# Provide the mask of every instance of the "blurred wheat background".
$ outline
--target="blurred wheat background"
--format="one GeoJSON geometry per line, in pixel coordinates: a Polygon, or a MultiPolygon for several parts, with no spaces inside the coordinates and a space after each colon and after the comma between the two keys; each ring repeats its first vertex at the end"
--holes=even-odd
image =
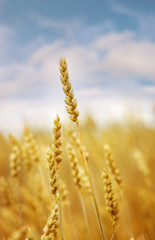
{"type": "Polygon", "coordinates": [[[154,65],[155,53],[155,4],[153,0],[121,1],[89,1],[77,2],[73,1],[29,0],[25,1],[17,0],[0,0],[0,140],[0,240],[65,240],[70,239],[81,240],[85,239],[92,240],[155,240],[155,188],[154,184],[155,156],[155,71],[154,65]]]}

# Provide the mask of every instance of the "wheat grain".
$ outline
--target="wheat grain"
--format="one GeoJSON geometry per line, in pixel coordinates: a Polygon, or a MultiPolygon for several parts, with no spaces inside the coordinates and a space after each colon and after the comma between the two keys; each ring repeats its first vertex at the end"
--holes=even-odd
{"type": "Polygon", "coordinates": [[[77,101],[74,97],[74,92],[72,88],[71,84],[69,80],[69,75],[68,73],[66,60],[63,58],[61,58],[59,62],[60,68],[60,74],[61,74],[60,78],[62,83],[64,87],[63,88],[64,94],[65,92],[66,98],[65,96],[66,109],[70,116],[70,119],[78,125],[79,121],[78,120],[79,112],[77,108],[77,101]]]}
{"type": "Polygon", "coordinates": [[[112,225],[115,226],[118,219],[118,205],[116,199],[114,197],[113,189],[112,185],[112,181],[110,175],[104,170],[103,169],[102,175],[101,175],[103,179],[105,195],[105,198],[107,209],[111,216],[112,220],[112,225]]]}
{"type": "Polygon", "coordinates": [[[107,165],[108,165],[112,175],[113,175],[115,180],[119,186],[121,186],[122,180],[121,178],[119,169],[117,168],[112,155],[111,152],[110,146],[108,145],[104,145],[104,151],[107,165]]]}
{"type": "Polygon", "coordinates": [[[19,175],[21,168],[20,163],[21,165],[21,151],[19,143],[14,136],[10,135],[10,141],[12,145],[12,153],[10,155],[10,168],[12,177],[17,179],[19,176],[19,175]]]}

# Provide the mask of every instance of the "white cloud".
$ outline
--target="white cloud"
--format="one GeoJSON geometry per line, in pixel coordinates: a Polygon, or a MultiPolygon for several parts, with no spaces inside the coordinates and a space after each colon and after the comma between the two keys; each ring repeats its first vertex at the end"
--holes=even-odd
{"type": "Polygon", "coordinates": [[[46,87],[57,87],[59,76],[59,69],[58,65],[59,61],[59,57],[64,56],[67,58],[71,80],[77,87],[82,84],[88,86],[94,85],[98,82],[104,82],[106,73],[108,73],[113,82],[115,77],[115,81],[119,81],[119,77],[125,80],[130,78],[133,83],[139,77],[145,78],[154,81],[155,77],[154,58],[155,60],[155,44],[151,42],[142,40],[140,41],[135,40],[134,34],[129,32],[120,33],[112,32],[112,33],[101,36],[90,44],[87,47],[79,44],[73,45],[66,47],[65,42],[63,41],[56,41],[50,44],[44,45],[33,52],[27,61],[6,66],[0,68],[1,89],[0,87],[1,98],[2,96],[10,97],[19,94],[24,94],[31,93],[36,94],[40,91],[45,94],[43,85],[46,87]]]}
{"type": "Polygon", "coordinates": [[[155,95],[155,86],[148,86],[140,88],[140,91],[145,94],[150,95],[155,95]]]}
{"type": "Polygon", "coordinates": [[[0,131],[5,132],[3,133],[16,132],[21,132],[23,129],[23,125],[26,124],[37,127],[46,127],[50,128],[57,113],[59,113],[61,120],[64,120],[65,116],[65,109],[63,105],[58,99],[56,104],[54,101],[50,101],[50,99],[20,99],[8,100],[10,99],[3,101],[0,102],[1,115],[0,122],[0,131]]]}
{"type": "Polygon", "coordinates": [[[146,78],[151,79],[155,82],[155,70],[154,66],[155,52],[155,44],[150,42],[140,41],[141,42],[131,41],[127,41],[126,43],[122,44],[118,44],[117,47],[109,51],[104,58],[102,64],[101,68],[108,72],[113,74],[115,75],[127,77],[127,76],[138,77],[142,77],[146,78]]]}
{"type": "Polygon", "coordinates": [[[115,49],[116,48],[121,45],[126,43],[127,42],[131,41],[134,37],[134,36],[133,32],[126,31],[122,33],[112,32],[111,32],[108,34],[98,37],[99,38],[95,40],[92,45],[92,48],[98,51],[102,51],[115,49]]]}
{"type": "MultiPolygon", "coordinates": [[[[22,125],[23,119],[27,118],[31,122],[43,122],[47,124],[47,119],[50,121],[49,113],[63,112],[64,107],[62,87],[59,78],[59,58],[62,56],[66,57],[69,69],[69,73],[73,87],[75,90],[75,94],[78,98],[80,112],[90,109],[97,118],[102,120],[115,119],[120,119],[123,115],[125,110],[129,105],[135,112],[139,109],[146,120],[150,121],[151,111],[151,100],[146,103],[137,97],[133,101],[127,96],[121,95],[120,86],[122,91],[125,87],[125,85],[129,85],[130,91],[135,87],[140,97],[145,92],[149,96],[154,93],[154,88],[146,86],[142,91],[136,79],[143,78],[148,79],[153,85],[155,80],[155,70],[154,66],[155,52],[155,43],[141,39],[139,41],[135,33],[127,31],[121,33],[113,32],[98,35],[95,40],[93,39],[87,44],[78,43],[70,45],[66,43],[66,39],[55,41],[51,43],[46,43],[31,52],[30,56],[24,61],[20,63],[18,62],[0,67],[0,79],[1,113],[2,117],[0,121],[0,125],[9,130],[22,125]],[[129,102],[128,104],[123,104],[124,101],[129,102]]],[[[1,38],[0,43],[6,39],[6,43],[11,30],[4,27],[0,27],[1,38]]]]}

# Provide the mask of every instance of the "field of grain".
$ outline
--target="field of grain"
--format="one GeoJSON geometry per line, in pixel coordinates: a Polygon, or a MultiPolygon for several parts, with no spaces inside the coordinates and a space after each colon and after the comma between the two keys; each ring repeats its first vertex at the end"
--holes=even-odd
{"type": "Polygon", "coordinates": [[[87,116],[83,122],[80,122],[79,112],[76,99],[69,78],[65,59],[60,59],[60,66],[61,81],[65,95],[65,101],[66,109],[70,118],[67,125],[64,125],[58,114],[55,119],[51,119],[52,131],[38,130],[29,126],[23,126],[23,134],[20,136],[6,136],[0,135],[0,239],[5,240],[29,240],[33,239],[52,240],[87,240],[134,240],[151,240],[155,239],[155,200],[154,196],[155,192],[155,188],[154,184],[155,180],[155,128],[147,126],[141,121],[136,121],[129,119],[120,124],[116,123],[110,123],[103,127],[99,126],[91,116],[87,116]]]}

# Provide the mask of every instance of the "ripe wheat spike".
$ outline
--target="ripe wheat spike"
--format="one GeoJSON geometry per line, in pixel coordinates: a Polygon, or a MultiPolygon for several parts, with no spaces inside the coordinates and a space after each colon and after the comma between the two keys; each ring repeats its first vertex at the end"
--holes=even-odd
{"type": "Polygon", "coordinates": [[[41,240],[51,240],[49,239],[55,240],[57,239],[57,235],[58,221],[58,205],[56,202],[55,205],[52,211],[50,216],[49,217],[45,226],[43,230],[43,235],[41,236],[41,240]]]}
{"type": "Polygon", "coordinates": [[[53,135],[52,153],[53,154],[54,162],[55,160],[58,167],[59,167],[60,162],[61,164],[62,158],[62,153],[61,144],[62,146],[61,137],[61,127],[62,127],[60,122],[60,118],[59,115],[57,115],[55,121],[54,119],[53,135]]]}
{"type": "Polygon", "coordinates": [[[25,152],[26,150],[26,154],[28,154],[30,159],[32,159],[32,162],[40,162],[39,152],[38,147],[36,143],[36,141],[34,137],[29,128],[25,126],[24,133],[25,142],[26,146],[24,147],[26,147],[25,152]]]}
{"type": "Polygon", "coordinates": [[[49,176],[50,190],[52,195],[54,199],[58,199],[58,184],[57,173],[58,175],[57,168],[57,164],[52,155],[52,151],[49,147],[47,153],[47,158],[49,170],[49,176]]]}
{"type": "Polygon", "coordinates": [[[112,155],[111,150],[109,145],[104,145],[104,150],[106,161],[107,164],[109,168],[111,173],[114,177],[115,180],[120,187],[122,183],[122,179],[121,178],[119,169],[117,168],[112,155]]]}
{"type": "Polygon", "coordinates": [[[10,135],[10,141],[12,145],[12,151],[10,155],[10,164],[11,176],[16,179],[20,176],[19,175],[21,168],[21,151],[19,143],[14,136],[10,135]]]}
{"type": "Polygon", "coordinates": [[[67,106],[66,105],[66,109],[70,116],[70,119],[78,125],[79,121],[78,119],[79,113],[78,109],[77,108],[77,101],[74,97],[74,92],[72,88],[71,84],[69,80],[69,75],[68,73],[66,60],[63,58],[61,58],[59,62],[59,66],[61,76],[60,77],[61,81],[63,85],[63,90],[66,96],[65,98],[65,102],[67,106]]]}
{"type": "Polygon", "coordinates": [[[105,200],[107,208],[108,211],[111,217],[112,221],[112,225],[115,226],[117,221],[118,221],[118,205],[116,199],[114,197],[113,187],[112,184],[112,180],[109,174],[104,170],[103,169],[102,176],[101,174],[103,180],[104,186],[105,196],[105,200]]]}
{"type": "Polygon", "coordinates": [[[91,193],[91,189],[88,177],[85,172],[85,171],[81,165],[79,165],[79,164],[74,151],[72,147],[69,144],[67,147],[68,154],[70,161],[72,170],[72,174],[75,185],[79,188],[80,191],[84,193],[89,193],[87,194],[91,193]]]}

